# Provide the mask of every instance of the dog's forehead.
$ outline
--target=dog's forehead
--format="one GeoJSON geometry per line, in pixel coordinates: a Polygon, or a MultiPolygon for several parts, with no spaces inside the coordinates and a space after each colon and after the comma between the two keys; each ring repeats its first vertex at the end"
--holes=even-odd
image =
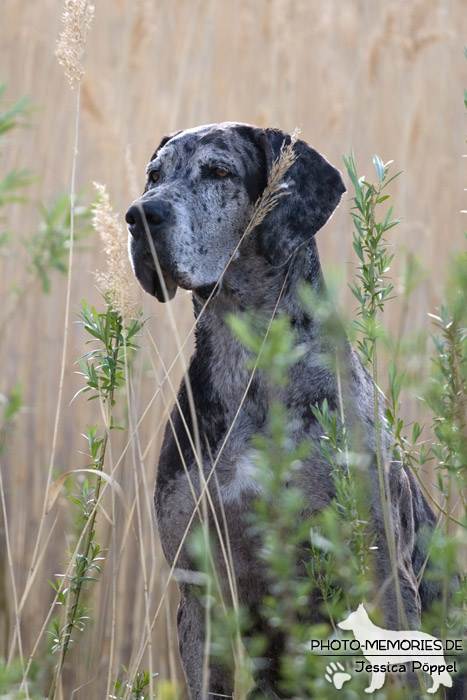
{"type": "Polygon", "coordinates": [[[170,139],[167,145],[180,143],[187,144],[193,144],[201,142],[208,143],[222,143],[226,145],[233,145],[241,142],[244,137],[246,132],[254,128],[250,125],[245,123],[235,122],[223,122],[203,125],[183,130],[170,139]]]}
{"type": "Polygon", "coordinates": [[[246,149],[245,135],[249,132],[250,125],[233,122],[224,122],[224,123],[204,125],[184,130],[172,137],[157,153],[156,158],[175,165],[177,161],[187,162],[193,158],[223,157],[233,159],[237,156],[241,158],[246,149]]]}

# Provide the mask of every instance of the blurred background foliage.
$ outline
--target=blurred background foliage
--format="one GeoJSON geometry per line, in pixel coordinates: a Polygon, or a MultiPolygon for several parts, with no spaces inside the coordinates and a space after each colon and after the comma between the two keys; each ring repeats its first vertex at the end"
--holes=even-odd
{"type": "MultiPolygon", "coordinates": [[[[175,129],[224,120],[242,121],[300,131],[302,137],[344,171],[341,154],[356,152],[360,174],[371,171],[374,152],[404,173],[389,187],[395,210],[404,220],[390,232],[390,241],[400,247],[390,269],[398,300],[387,307],[386,325],[397,340],[397,354],[407,373],[402,413],[407,420],[426,421],[417,393],[428,368],[429,312],[437,314],[455,250],[464,249],[466,166],[465,150],[466,114],[461,92],[467,82],[463,49],[467,26],[464,0],[327,1],[309,0],[98,0],[87,42],[82,85],[77,184],[80,193],[70,312],[78,314],[83,296],[91,304],[102,304],[93,273],[104,265],[101,240],[89,233],[92,180],[105,183],[115,208],[122,214],[143,188],[146,163],[163,135],[175,129]]],[[[7,656],[12,629],[13,587],[22,598],[33,555],[36,534],[43,508],[57,397],[63,333],[66,279],[69,209],[68,199],[73,155],[75,98],[54,55],[63,8],[61,0],[25,4],[17,0],[3,0],[0,34],[0,80],[6,83],[0,94],[0,268],[1,466],[11,552],[7,556],[4,518],[0,524],[0,656],[7,656]]],[[[116,421],[129,423],[133,442],[121,435],[112,436],[111,464],[130,504],[138,504],[138,537],[123,518],[102,524],[102,542],[116,541],[93,606],[102,610],[80,650],[82,662],[69,672],[70,687],[76,688],[108,666],[110,627],[115,631],[113,654],[119,663],[129,665],[140,645],[148,609],[156,608],[168,577],[152,519],[152,489],[163,426],[173,398],[169,383],[159,384],[168,366],[173,385],[178,387],[183,363],[174,361],[176,348],[167,307],[141,296],[146,323],[130,389],[132,414],[122,400],[116,421]]],[[[63,559],[74,520],[64,493],[45,522],[33,590],[20,602],[23,652],[27,658],[38,638],[53,594],[47,582],[63,559]]],[[[87,465],[86,442],[80,433],[99,419],[99,407],[81,398],[69,403],[83,385],[74,363],[83,353],[85,333],[81,324],[71,325],[54,475],[87,465]]],[[[350,192],[318,239],[321,258],[340,305],[351,315],[356,301],[343,282],[353,279],[357,259],[352,245],[350,192]]],[[[162,679],[180,678],[173,625],[176,590],[172,583],[152,633],[151,655],[162,679]]],[[[171,307],[182,340],[193,324],[189,293],[179,291],[171,307]]],[[[191,340],[184,350],[189,358],[191,340]]]]}

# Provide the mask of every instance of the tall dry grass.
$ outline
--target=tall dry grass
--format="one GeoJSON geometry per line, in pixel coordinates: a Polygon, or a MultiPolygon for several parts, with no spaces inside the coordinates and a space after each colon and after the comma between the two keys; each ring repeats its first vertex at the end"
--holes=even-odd
{"type": "MultiPolygon", "coordinates": [[[[394,241],[421,258],[428,271],[406,311],[412,326],[426,326],[426,315],[439,301],[450,253],[462,243],[462,183],[467,182],[464,159],[465,115],[461,97],[465,82],[463,48],[466,24],[464,0],[396,2],[289,0],[175,0],[99,1],[88,36],[82,77],[76,189],[93,181],[104,182],[115,206],[122,214],[143,184],[145,163],[164,132],[200,123],[234,120],[301,130],[301,135],[337,165],[352,146],[364,171],[375,151],[385,160],[392,158],[405,175],[396,181],[393,193],[404,222],[394,232],[394,241]]],[[[113,436],[108,467],[123,489],[133,519],[112,506],[111,489],[105,506],[112,517],[100,519],[100,539],[110,548],[105,569],[93,600],[93,623],[75,652],[81,661],[66,670],[64,697],[97,697],[98,677],[116,673],[122,663],[131,668],[137,658],[167,679],[180,678],[174,628],[175,587],[171,583],[159,608],[168,573],[155,532],[152,509],[152,489],[162,431],[192,345],[187,341],[184,361],[173,361],[177,351],[170,314],[183,344],[192,325],[189,295],[180,291],[169,309],[146,297],[141,301],[149,317],[128,394],[118,410],[130,417],[128,434],[113,436]]],[[[0,635],[0,656],[21,652],[26,663],[38,640],[53,596],[47,580],[57,573],[73,529],[73,515],[63,494],[45,519],[38,546],[38,569],[30,588],[26,588],[44,504],[59,387],[66,281],[56,278],[50,297],[31,293],[0,339],[1,392],[6,392],[21,379],[25,403],[1,465],[6,507],[0,526],[1,556],[6,548],[5,521],[12,560],[4,575],[7,602],[0,614],[0,626],[10,619],[10,639],[0,635]],[[19,634],[14,650],[10,646],[16,616],[19,634]]],[[[61,189],[68,189],[75,142],[75,98],[53,53],[61,28],[62,0],[25,4],[15,0],[5,0],[2,10],[0,60],[11,100],[26,95],[41,109],[34,114],[32,128],[16,133],[3,148],[2,168],[33,167],[42,179],[30,187],[31,198],[47,202],[61,189]]],[[[81,433],[99,418],[99,409],[82,398],[68,405],[81,384],[73,363],[83,353],[84,335],[81,326],[70,324],[53,475],[87,465],[81,433]]],[[[0,259],[1,297],[6,305],[13,286],[26,284],[26,261],[19,238],[33,235],[37,219],[33,206],[9,205],[6,227],[17,233],[9,256],[0,259]]],[[[88,250],[75,256],[68,311],[73,318],[84,296],[89,303],[101,304],[93,273],[104,265],[98,236],[88,242],[88,250]]],[[[345,266],[352,277],[351,224],[345,202],[318,239],[324,264],[345,266]]],[[[392,308],[394,328],[399,328],[401,305],[392,308]]],[[[49,664],[38,646],[39,662],[49,664]]],[[[401,266],[394,271],[402,286],[401,266]]]]}

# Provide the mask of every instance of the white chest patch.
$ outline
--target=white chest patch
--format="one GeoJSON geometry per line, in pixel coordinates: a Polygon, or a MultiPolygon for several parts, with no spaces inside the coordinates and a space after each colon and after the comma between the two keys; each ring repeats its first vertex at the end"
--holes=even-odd
{"type": "Polygon", "coordinates": [[[262,489],[262,485],[257,478],[257,467],[254,461],[252,452],[239,456],[232,466],[232,472],[231,479],[220,486],[221,493],[223,502],[227,503],[240,500],[243,495],[256,495],[260,493],[262,489]]]}

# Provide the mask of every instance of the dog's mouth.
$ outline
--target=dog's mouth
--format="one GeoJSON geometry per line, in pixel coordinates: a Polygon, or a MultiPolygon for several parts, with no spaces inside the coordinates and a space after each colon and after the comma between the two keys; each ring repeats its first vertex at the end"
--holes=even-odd
{"type": "Polygon", "coordinates": [[[139,271],[139,280],[144,290],[156,297],[157,301],[164,302],[169,301],[175,296],[177,289],[177,284],[169,273],[161,267],[160,269],[162,280],[157,270],[154,261],[150,258],[143,261],[139,271]]]}
{"type": "Polygon", "coordinates": [[[200,286],[193,288],[193,293],[198,297],[201,302],[205,302],[209,299],[214,299],[219,293],[222,287],[222,278],[214,283],[200,286]]]}
{"type": "Polygon", "coordinates": [[[216,297],[222,286],[222,279],[211,284],[199,285],[195,285],[189,276],[178,270],[169,272],[167,267],[155,263],[151,255],[146,255],[136,258],[134,265],[134,269],[139,282],[145,291],[152,295],[159,301],[164,303],[173,299],[176,293],[178,287],[191,291],[198,297],[201,302],[205,302],[208,298],[212,298],[216,297]]]}

